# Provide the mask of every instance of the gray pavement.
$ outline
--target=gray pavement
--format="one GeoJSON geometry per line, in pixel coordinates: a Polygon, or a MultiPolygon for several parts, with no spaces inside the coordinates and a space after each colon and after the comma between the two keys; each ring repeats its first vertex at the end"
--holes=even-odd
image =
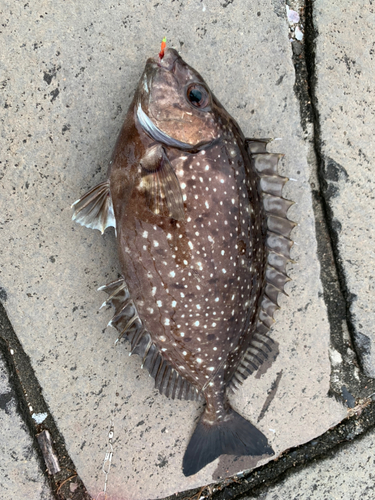
{"type": "Polygon", "coordinates": [[[19,412],[17,398],[9,381],[8,371],[3,360],[0,355],[0,416],[1,428],[0,451],[0,499],[13,499],[24,498],[28,500],[50,500],[54,498],[42,470],[40,461],[33,446],[32,439],[26,426],[19,412]]]}
{"type": "Polygon", "coordinates": [[[373,37],[375,26],[375,12],[373,6],[365,2],[349,2],[316,0],[314,4],[314,22],[317,27],[316,48],[316,105],[319,115],[322,174],[326,183],[325,195],[331,220],[332,234],[337,245],[338,259],[342,278],[345,283],[347,299],[350,310],[354,339],[361,364],[366,374],[375,378],[375,335],[373,325],[373,309],[375,289],[375,276],[373,270],[375,255],[373,241],[375,237],[375,226],[372,222],[375,216],[373,165],[375,150],[373,135],[375,124],[374,93],[375,89],[374,76],[375,47],[373,37]]]}
{"type": "Polygon", "coordinates": [[[375,462],[373,452],[375,444],[375,431],[373,430],[353,442],[343,446],[338,450],[333,450],[326,458],[315,461],[307,467],[294,469],[288,472],[284,478],[276,484],[261,489],[251,496],[242,496],[243,500],[254,498],[261,500],[364,500],[374,500],[375,462]]]}
{"type": "MultiPolygon", "coordinates": [[[[372,46],[366,34],[372,27],[372,6],[360,5],[368,20],[361,23],[360,51],[344,36],[356,30],[358,8],[346,3],[313,2],[316,50],[314,91],[319,120],[305,122],[301,95],[296,88],[291,45],[303,48],[305,23],[290,14],[288,23],[285,3],[277,0],[238,2],[205,1],[108,4],[95,0],[86,3],[66,2],[53,4],[40,0],[32,4],[4,3],[1,51],[2,165],[0,227],[0,295],[16,334],[33,367],[46,401],[78,474],[93,498],[101,497],[105,479],[101,469],[108,446],[108,428],[114,426],[112,466],[105,485],[112,500],[162,498],[266,463],[252,459],[222,457],[196,475],[186,479],[181,472],[181,459],[201,408],[195,403],[169,400],[155,391],[137,356],[128,357],[129,347],[125,342],[114,348],[115,330],[105,329],[112,312],[97,310],[104,298],[95,288],[118,277],[115,234],[108,230],[104,236],[72,223],[70,206],[81,194],[105,178],[107,164],[118,132],[147,57],[157,53],[162,38],[179,50],[183,58],[201,73],[224,106],[234,116],[247,136],[282,138],[269,146],[271,150],[285,153],[281,173],[293,179],[285,188],[285,196],[297,202],[288,215],[300,225],[293,231],[295,264],[290,267],[289,297],[283,297],[272,334],[280,351],[273,363],[261,368],[232,399],[236,409],[256,424],[268,437],[277,455],[317,437],[346,418],[346,404],[327,395],[332,384],[331,371],[348,359],[355,380],[365,380],[355,363],[356,355],[345,326],[344,352],[331,344],[332,325],[325,297],[325,284],[321,277],[321,260],[314,195],[321,176],[329,183],[323,195],[332,211],[328,215],[341,282],[351,314],[349,324],[366,375],[374,375],[371,298],[375,297],[372,282],[371,216],[373,208],[369,159],[374,148],[369,139],[373,102],[369,72],[372,46]]],[[[315,474],[313,467],[299,474],[315,474]]],[[[19,482],[20,494],[28,483],[19,482]]],[[[289,3],[297,12],[302,5],[289,3]]]]}

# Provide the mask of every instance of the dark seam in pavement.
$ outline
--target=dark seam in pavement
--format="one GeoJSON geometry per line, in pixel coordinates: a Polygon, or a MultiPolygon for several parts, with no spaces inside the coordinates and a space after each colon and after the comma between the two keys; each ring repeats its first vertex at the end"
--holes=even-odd
{"type": "Polygon", "coordinates": [[[75,467],[66,449],[64,440],[51,415],[47,404],[42,395],[42,389],[37,379],[29,359],[15,333],[8,318],[4,307],[0,301],[0,349],[2,353],[10,375],[10,383],[17,397],[17,404],[18,410],[32,438],[34,447],[39,458],[41,471],[45,474],[52,492],[57,500],[91,500],[81,479],[76,474],[75,467]],[[51,436],[54,449],[59,462],[60,472],[53,475],[48,473],[41,450],[35,436],[44,430],[48,430],[51,436]],[[46,413],[47,417],[40,425],[32,418],[33,414],[46,413]],[[74,481],[66,480],[73,477],[74,481]],[[74,491],[69,487],[74,485],[74,491]]]}
{"type": "Polygon", "coordinates": [[[375,381],[361,373],[359,379],[355,375],[356,364],[360,358],[356,352],[354,340],[355,328],[350,310],[352,295],[348,288],[338,245],[338,240],[332,211],[328,203],[327,186],[324,170],[326,160],[322,150],[322,144],[320,120],[316,90],[317,77],[316,72],[316,39],[318,35],[318,30],[314,23],[314,0],[305,0],[305,49],[304,54],[308,97],[307,104],[312,110],[313,140],[314,148],[317,164],[317,174],[320,190],[312,189],[319,259],[321,264],[321,279],[323,286],[323,294],[330,324],[332,346],[341,354],[343,361],[339,370],[331,371],[331,394],[345,403],[345,399],[342,393],[342,387],[349,390],[354,396],[363,398],[375,391],[375,381]],[[357,354],[356,359],[348,354],[348,348],[357,354]],[[345,325],[348,330],[351,341],[345,338],[345,325]]]}
{"type": "Polygon", "coordinates": [[[258,495],[260,488],[265,489],[282,479],[286,472],[300,466],[306,465],[314,459],[322,458],[335,448],[339,449],[339,445],[351,441],[375,425],[375,404],[372,400],[368,399],[354,409],[348,411],[348,416],[344,421],[317,438],[307,443],[286,451],[276,459],[252,471],[248,474],[240,474],[223,482],[210,485],[204,489],[198,488],[175,495],[167,497],[161,500],[191,500],[200,492],[199,499],[221,500],[238,499],[254,494],[258,495]]]}
{"type": "Polygon", "coordinates": [[[294,88],[295,94],[299,102],[301,125],[305,134],[305,141],[311,144],[311,156],[307,159],[312,165],[313,173],[310,179],[312,195],[318,258],[321,266],[320,277],[323,288],[323,299],[326,305],[330,328],[331,345],[341,354],[343,361],[339,366],[331,367],[331,389],[330,394],[342,402],[341,391],[342,386],[348,386],[351,391],[359,392],[353,373],[356,362],[351,344],[344,346],[344,328],[347,322],[346,305],[339,283],[338,274],[333,247],[333,243],[330,236],[331,226],[324,198],[321,193],[322,180],[320,176],[321,155],[321,146],[319,114],[317,107],[315,92],[316,77],[315,70],[315,40],[318,35],[313,23],[313,4],[311,0],[306,0],[305,4],[303,24],[305,28],[304,37],[304,43],[295,41],[292,42],[293,60],[296,78],[294,88]],[[353,357],[348,361],[347,356],[347,346],[353,353],[353,357]]]}
{"type": "MultiPolygon", "coordinates": [[[[343,356],[347,347],[343,338],[342,328],[338,326],[335,310],[344,303],[344,313],[341,312],[340,322],[344,319],[351,334],[355,331],[351,319],[349,297],[344,272],[341,265],[332,220],[332,214],[325,198],[326,181],[324,178],[319,116],[316,104],[315,85],[315,39],[317,32],[313,23],[313,0],[306,0],[305,47],[301,57],[293,56],[296,74],[295,92],[300,103],[302,129],[306,132],[308,123],[312,123],[314,128],[314,148],[319,167],[318,172],[321,192],[314,190],[314,208],[316,220],[319,257],[322,267],[322,280],[324,288],[324,297],[331,325],[332,344],[343,356]]],[[[167,497],[163,500],[186,500],[198,495],[198,498],[211,498],[215,500],[223,500],[239,498],[280,479],[283,474],[294,467],[303,465],[318,457],[322,456],[343,442],[350,441],[375,425],[375,402],[362,401],[352,411],[352,416],[324,434],[308,443],[284,452],[281,456],[265,465],[246,474],[236,476],[217,484],[184,492],[167,497]]],[[[41,394],[42,390],[33,371],[28,357],[23,350],[0,302],[0,346],[11,373],[11,382],[18,396],[21,413],[33,438],[44,472],[45,468],[39,447],[34,436],[44,428],[50,431],[62,471],[54,476],[46,475],[55,494],[61,484],[75,472],[75,467],[66,450],[63,438],[58,429],[41,394]],[[28,405],[32,405],[38,413],[46,412],[48,416],[42,425],[37,425],[31,417],[28,405]]],[[[340,384],[345,383],[357,397],[374,391],[374,380],[362,377],[359,383],[353,377],[345,374],[351,370],[349,364],[344,362],[340,384]]],[[[79,487],[72,493],[67,482],[63,491],[59,492],[57,499],[91,500],[79,476],[74,476],[79,487]]],[[[340,392],[335,389],[335,395],[339,396],[340,392]]]]}

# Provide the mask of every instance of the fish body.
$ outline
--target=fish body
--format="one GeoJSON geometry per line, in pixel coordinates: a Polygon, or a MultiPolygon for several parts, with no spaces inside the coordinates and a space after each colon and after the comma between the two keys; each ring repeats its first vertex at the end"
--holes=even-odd
{"type": "Polygon", "coordinates": [[[139,354],[161,393],[173,398],[205,400],[206,406],[185,453],[182,467],[185,475],[193,474],[222,454],[247,455],[274,454],[265,436],[231,408],[227,396],[227,388],[234,389],[262,363],[270,349],[268,333],[277,304],[277,296],[288,279],[285,270],[292,243],[289,236],[294,224],[285,217],[291,203],[280,196],[285,180],[277,172],[278,156],[266,152],[267,140],[246,139],[237,124],[216,99],[201,76],[183,61],[174,49],[165,49],[164,57],[148,60],[115,147],[106,180],[75,203],[73,219],[86,226],[102,230],[111,225],[116,227],[119,256],[123,278],[101,288],[109,294],[107,302],[116,308],[112,324],[131,341],[132,353],[139,354]]]}

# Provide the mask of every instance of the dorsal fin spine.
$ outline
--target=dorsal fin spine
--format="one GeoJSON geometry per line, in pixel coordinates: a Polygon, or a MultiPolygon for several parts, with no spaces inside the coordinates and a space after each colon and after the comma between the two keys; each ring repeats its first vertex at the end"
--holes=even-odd
{"type": "Polygon", "coordinates": [[[286,295],[285,286],[290,279],[286,273],[286,266],[288,262],[292,262],[290,251],[294,241],[289,237],[296,224],[287,218],[287,211],[295,203],[282,197],[282,189],[289,178],[280,176],[278,172],[278,164],[283,155],[279,154],[268,153],[266,149],[269,140],[247,139],[246,143],[253,168],[251,175],[257,174],[259,178],[259,187],[267,222],[266,246],[268,253],[266,271],[266,279],[263,298],[259,310],[258,321],[249,346],[230,382],[232,389],[237,389],[239,381],[236,374],[240,374],[241,378],[248,375],[251,369],[244,371],[243,368],[249,366],[257,370],[264,360],[268,356],[264,351],[264,345],[270,353],[273,351],[268,342],[274,342],[267,335],[274,321],[273,314],[278,308],[278,297],[281,292],[286,295]]]}

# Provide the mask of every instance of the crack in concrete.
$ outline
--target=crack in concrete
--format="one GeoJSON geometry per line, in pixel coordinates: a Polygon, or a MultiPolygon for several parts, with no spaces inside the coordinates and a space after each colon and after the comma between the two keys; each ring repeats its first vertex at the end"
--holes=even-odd
{"type": "Polygon", "coordinates": [[[36,377],[29,358],[25,352],[12,327],[3,306],[0,301],[0,348],[10,374],[10,383],[17,397],[18,410],[33,440],[34,446],[40,461],[40,469],[46,476],[52,492],[57,500],[91,500],[82,481],[77,475],[74,464],[67,451],[63,437],[59,431],[46,403],[42,395],[42,389],[36,377]],[[61,470],[55,474],[49,474],[44,459],[41,448],[38,444],[37,437],[43,431],[48,431],[52,438],[53,446],[57,456],[59,465],[61,470]],[[41,423],[38,418],[41,414],[45,417],[41,423]]]}
{"type": "Polygon", "coordinates": [[[331,377],[331,394],[345,403],[345,398],[342,389],[347,387],[358,397],[364,397],[375,391],[375,381],[363,375],[358,368],[360,361],[355,341],[356,335],[354,324],[350,310],[353,297],[348,288],[340,254],[338,244],[337,222],[334,218],[327,200],[331,193],[330,188],[327,182],[329,159],[323,155],[320,120],[316,90],[317,79],[315,62],[316,42],[318,31],[314,23],[313,0],[306,0],[303,8],[305,33],[305,43],[302,51],[293,49],[293,59],[296,75],[295,92],[300,104],[301,116],[301,124],[306,135],[306,139],[311,145],[310,162],[313,166],[316,173],[310,180],[312,189],[319,260],[321,264],[321,279],[323,286],[323,295],[330,324],[332,348],[341,354],[343,362],[332,366],[331,377]]]}
{"type": "MultiPolygon", "coordinates": [[[[352,368],[354,356],[347,356],[348,347],[354,352],[349,334],[353,335],[354,326],[350,316],[350,296],[347,289],[344,272],[341,266],[337,243],[334,239],[334,221],[327,202],[326,181],[324,170],[327,159],[322,155],[319,114],[316,104],[315,86],[316,82],[315,63],[315,39],[317,32],[313,22],[313,0],[306,0],[305,45],[298,40],[292,44],[296,76],[295,91],[300,104],[302,127],[306,135],[306,140],[311,143],[311,162],[317,169],[316,179],[311,179],[313,191],[319,253],[321,261],[324,296],[331,325],[332,345],[343,359],[337,372],[332,367],[331,382],[333,394],[342,400],[354,393],[357,397],[375,391],[373,379],[367,379],[352,368]]],[[[58,499],[70,498],[78,500],[90,498],[87,493],[81,480],[74,475],[75,467],[67,453],[63,439],[41,394],[41,390],[28,358],[24,352],[0,304],[0,345],[12,373],[22,413],[32,436],[44,429],[48,429],[52,435],[62,471],[55,476],[47,476],[58,499]],[[39,425],[31,418],[30,405],[39,413],[47,412],[47,419],[39,425]],[[69,480],[73,475],[79,484],[73,495],[69,489],[69,480]]],[[[362,433],[375,423],[375,404],[366,398],[351,410],[350,417],[330,431],[304,445],[289,450],[276,460],[246,475],[240,474],[214,486],[197,489],[167,498],[174,499],[208,498],[205,492],[205,488],[210,498],[220,499],[236,498],[255,489],[266,483],[268,485],[286,471],[298,465],[302,465],[327,452],[340,443],[362,433]]],[[[36,444],[41,460],[42,456],[36,444]]],[[[46,469],[43,463],[42,470],[46,469]]]]}
{"type": "Polygon", "coordinates": [[[348,417],[341,423],[318,438],[314,439],[307,443],[288,450],[275,460],[247,474],[240,474],[224,482],[209,485],[204,488],[198,488],[165,498],[162,500],[222,500],[246,498],[258,498],[259,494],[284,477],[286,472],[295,470],[299,467],[306,465],[314,459],[323,457],[333,449],[338,449],[346,443],[361,435],[375,425],[375,404],[372,399],[367,399],[348,412],[348,417]]]}

